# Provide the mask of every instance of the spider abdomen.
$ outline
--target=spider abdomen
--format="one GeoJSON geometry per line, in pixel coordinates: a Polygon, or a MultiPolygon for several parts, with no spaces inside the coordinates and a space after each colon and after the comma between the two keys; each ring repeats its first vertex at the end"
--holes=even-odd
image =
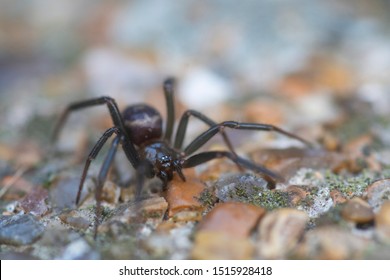
{"type": "Polygon", "coordinates": [[[124,122],[125,128],[126,128],[130,138],[135,145],[139,146],[143,143],[148,142],[148,141],[161,138],[162,132],[162,118],[160,114],[157,110],[150,106],[145,104],[139,104],[130,106],[125,109],[122,114],[124,122]]]}

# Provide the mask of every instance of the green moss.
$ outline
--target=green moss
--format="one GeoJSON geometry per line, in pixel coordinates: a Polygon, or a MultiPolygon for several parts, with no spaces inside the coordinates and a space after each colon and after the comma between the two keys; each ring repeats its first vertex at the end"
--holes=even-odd
{"type": "Polygon", "coordinates": [[[354,196],[358,196],[362,195],[364,191],[375,179],[373,175],[364,170],[361,174],[357,175],[358,176],[349,177],[345,175],[340,175],[329,172],[326,173],[325,177],[324,186],[329,187],[330,191],[337,190],[341,192],[345,197],[350,198],[354,196]]]}
{"type": "Polygon", "coordinates": [[[206,188],[201,192],[199,197],[196,198],[202,205],[204,207],[207,209],[211,209],[215,203],[216,202],[216,198],[213,191],[208,188],[206,188]]]}
{"type": "Polygon", "coordinates": [[[243,189],[239,187],[232,191],[231,197],[236,197],[242,202],[251,204],[262,207],[268,210],[271,210],[279,208],[289,207],[289,200],[288,193],[278,190],[265,190],[258,188],[257,195],[250,195],[243,189]]]}

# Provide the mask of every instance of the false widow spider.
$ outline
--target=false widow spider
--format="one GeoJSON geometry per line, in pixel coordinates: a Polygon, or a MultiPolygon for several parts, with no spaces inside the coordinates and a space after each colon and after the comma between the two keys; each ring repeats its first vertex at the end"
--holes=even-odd
{"type": "Polygon", "coordinates": [[[224,130],[225,128],[249,130],[274,131],[309,145],[309,142],[298,136],[275,126],[267,124],[227,121],[216,123],[198,111],[188,110],[181,116],[174,141],[171,140],[175,121],[174,92],[175,79],[169,78],[164,81],[163,88],[167,110],[167,119],[164,136],[162,118],[159,112],[151,106],[144,104],[130,105],[120,112],[114,99],[106,96],[72,103],[68,105],[61,115],[53,133],[53,141],[56,140],[69,114],[74,111],[88,107],[100,105],[107,106],[113,122],[113,127],[107,129],[93,147],[85,163],[80,182],[76,199],[76,205],[79,205],[83,185],[90,165],[108,139],[115,134],[115,136],[104,160],[97,178],[95,194],[96,204],[94,236],[96,236],[101,217],[101,211],[102,189],[117,150],[120,143],[128,160],[136,171],[136,200],[139,199],[145,177],[150,178],[157,176],[163,182],[163,188],[167,187],[168,182],[172,179],[175,171],[184,182],[186,180],[182,168],[191,168],[217,158],[228,158],[241,168],[245,168],[261,174],[269,181],[273,183],[277,180],[284,180],[281,176],[262,166],[254,163],[237,155],[224,130]],[[210,127],[198,136],[182,150],[183,143],[190,117],[195,117],[210,127]],[[214,136],[220,132],[229,151],[207,151],[192,155],[214,136]]]}

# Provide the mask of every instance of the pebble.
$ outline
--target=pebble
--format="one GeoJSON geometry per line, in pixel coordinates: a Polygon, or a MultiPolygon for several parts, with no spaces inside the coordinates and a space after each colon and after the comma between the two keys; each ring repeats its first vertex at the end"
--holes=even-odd
{"type": "Polygon", "coordinates": [[[198,231],[208,231],[225,233],[236,238],[243,238],[248,237],[258,222],[265,213],[265,209],[252,205],[239,202],[227,202],[217,204],[204,218],[200,224],[199,223],[198,231]]]}
{"type": "Polygon", "coordinates": [[[253,245],[249,239],[245,238],[234,238],[229,234],[224,232],[206,231],[201,231],[196,234],[194,244],[191,255],[192,259],[207,260],[215,259],[222,260],[234,260],[234,259],[238,260],[253,259],[254,249],[253,245]]]}
{"type": "Polygon", "coordinates": [[[330,193],[330,195],[333,201],[333,206],[336,206],[334,205],[345,203],[347,200],[340,191],[336,190],[332,190],[330,193]]]}
{"type": "Polygon", "coordinates": [[[297,245],[304,232],[306,224],[309,219],[308,215],[305,212],[294,209],[284,208],[276,210],[265,215],[265,216],[261,221],[258,227],[258,234],[257,253],[260,258],[269,259],[282,259],[286,258],[291,250],[297,245]]]}
{"type": "MultiPolygon", "coordinates": [[[[60,179],[56,185],[51,188],[49,195],[51,203],[53,208],[60,211],[63,209],[72,209],[76,207],[75,202],[79,186],[80,180],[78,176],[73,178],[66,178],[60,179]]],[[[82,203],[83,199],[87,193],[88,185],[89,180],[86,180],[82,193],[80,202],[82,203]]]]}
{"type": "Polygon", "coordinates": [[[45,201],[48,197],[48,191],[44,189],[40,188],[35,188],[32,192],[27,195],[24,199],[20,201],[20,205],[25,212],[37,216],[42,216],[47,213],[48,209],[49,211],[48,206],[45,201]]]}
{"type": "Polygon", "coordinates": [[[70,211],[66,211],[60,215],[59,216],[60,220],[65,223],[73,227],[80,229],[87,229],[90,225],[91,224],[89,220],[85,219],[85,218],[80,216],[78,211],[72,210],[70,211]]]}
{"type": "Polygon", "coordinates": [[[366,154],[366,150],[373,145],[373,135],[365,134],[349,141],[344,147],[343,151],[347,158],[345,163],[348,170],[353,173],[357,173],[362,171],[365,168],[375,171],[381,171],[381,167],[376,158],[371,154],[366,154]]]}
{"type": "Polygon", "coordinates": [[[383,203],[375,217],[376,234],[378,238],[378,239],[384,242],[390,243],[390,201],[387,201],[383,203]]]}
{"type": "Polygon", "coordinates": [[[126,223],[131,223],[135,221],[140,222],[144,222],[149,219],[152,219],[161,222],[168,208],[168,204],[166,200],[162,197],[153,197],[137,202],[131,202],[123,204],[116,208],[113,212],[110,221],[120,221],[126,223]]]}
{"type": "Polygon", "coordinates": [[[303,241],[294,251],[294,257],[301,259],[320,259],[325,260],[358,259],[362,258],[364,253],[370,243],[367,239],[353,235],[347,230],[334,226],[323,226],[307,232],[304,237],[303,241]]]}
{"type": "Polygon", "coordinates": [[[102,200],[103,200],[109,203],[117,203],[119,199],[121,193],[121,189],[116,184],[111,181],[106,181],[104,184],[102,191],[102,200]]]}
{"type": "Polygon", "coordinates": [[[196,221],[198,222],[202,220],[202,214],[198,211],[181,211],[172,216],[172,220],[176,222],[183,222],[196,221]]]}
{"type": "Polygon", "coordinates": [[[177,214],[178,212],[191,210],[192,211],[202,211],[204,207],[199,199],[206,186],[199,180],[194,177],[188,176],[185,172],[186,180],[184,183],[176,174],[173,179],[170,183],[166,195],[166,199],[169,205],[168,212],[168,216],[171,217],[177,214]]]}
{"type": "Polygon", "coordinates": [[[84,239],[80,238],[72,242],[65,248],[63,252],[58,258],[58,259],[71,260],[82,260],[84,259],[95,260],[99,258],[99,254],[91,248],[89,244],[88,244],[84,239]]]}
{"type": "Polygon", "coordinates": [[[44,231],[44,227],[34,216],[30,215],[15,215],[11,216],[0,216],[0,244],[6,244],[18,246],[31,244],[37,240],[41,237],[44,231]]]}
{"type": "Polygon", "coordinates": [[[368,223],[374,220],[374,213],[370,206],[367,202],[362,199],[358,197],[355,197],[350,200],[347,201],[344,207],[341,212],[342,217],[346,220],[349,221],[356,223],[368,223]]]}
{"type": "Polygon", "coordinates": [[[305,199],[309,192],[302,187],[300,186],[295,185],[291,185],[286,188],[286,192],[288,193],[289,202],[291,206],[296,206],[304,199],[305,199]]]}
{"type": "Polygon", "coordinates": [[[188,259],[193,244],[192,239],[192,235],[193,231],[194,223],[187,223],[181,226],[173,228],[168,231],[163,232],[153,233],[142,243],[144,249],[145,249],[152,254],[154,258],[162,258],[177,259],[188,259]]]}
{"type": "Polygon", "coordinates": [[[367,187],[367,201],[372,208],[373,208],[374,212],[378,211],[383,202],[388,200],[390,196],[390,179],[382,179],[384,180],[380,180],[376,181],[367,187]]]}

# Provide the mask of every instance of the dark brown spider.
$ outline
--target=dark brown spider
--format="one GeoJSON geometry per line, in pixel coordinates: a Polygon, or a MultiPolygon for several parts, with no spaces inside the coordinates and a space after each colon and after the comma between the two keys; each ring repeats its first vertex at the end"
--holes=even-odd
{"type": "Polygon", "coordinates": [[[155,176],[161,179],[164,189],[173,177],[175,171],[184,182],[185,178],[182,172],[182,168],[190,168],[214,159],[225,157],[231,160],[239,166],[261,174],[269,181],[282,180],[282,177],[262,166],[238,156],[235,152],[229,140],[224,132],[224,128],[251,130],[275,131],[310,145],[310,143],[298,136],[283,130],[273,125],[253,123],[243,123],[232,121],[227,121],[216,123],[201,113],[193,110],[186,111],[181,118],[177,130],[174,142],[171,141],[175,117],[175,111],[173,98],[174,88],[174,79],[170,78],[165,81],[163,85],[167,109],[167,121],[164,136],[162,118],[157,110],[146,104],[129,105],[121,114],[114,99],[105,96],[98,98],[72,103],[63,112],[54,130],[53,140],[56,139],[69,113],[76,110],[92,106],[106,104],[109,110],[114,126],[105,131],[91,151],[86,161],[80,182],[75,205],[79,204],[82,188],[90,165],[108,139],[114,134],[116,135],[99,172],[95,194],[96,202],[95,231],[95,238],[101,215],[101,199],[102,189],[119,144],[121,144],[125,155],[136,171],[137,176],[136,193],[136,198],[139,198],[144,179],[144,177],[151,178],[155,176]],[[182,150],[182,146],[190,116],[197,118],[207,124],[210,128],[198,136],[182,150]],[[221,133],[229,151],[207,151],[192,155],[217,133],[221,133]]]}

